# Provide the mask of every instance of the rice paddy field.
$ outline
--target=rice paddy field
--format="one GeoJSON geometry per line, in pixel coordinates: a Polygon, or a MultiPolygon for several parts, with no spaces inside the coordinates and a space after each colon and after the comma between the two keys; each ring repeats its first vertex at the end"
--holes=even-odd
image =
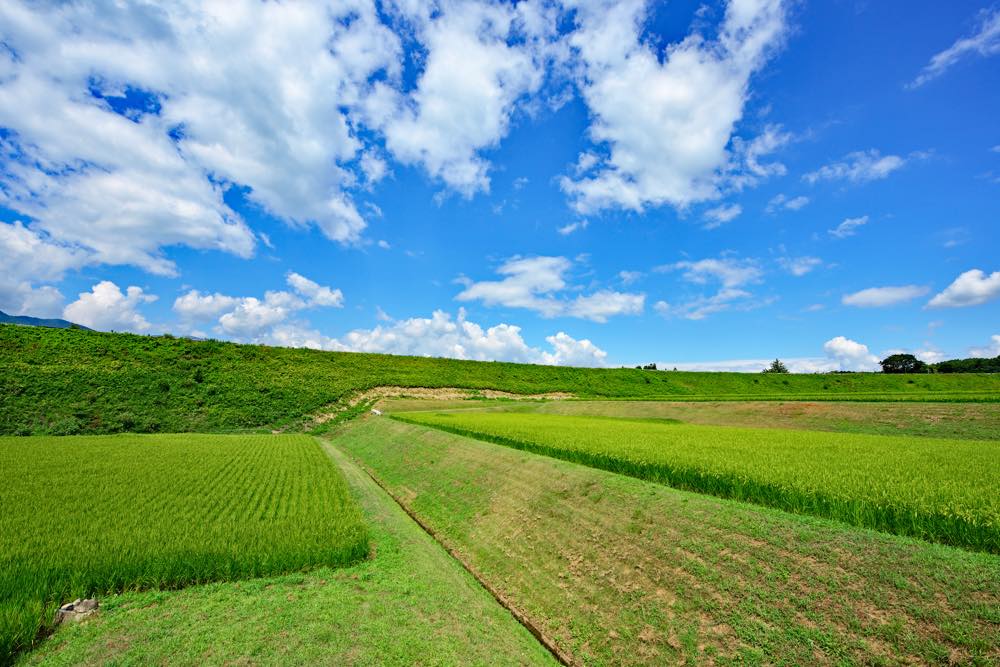
{"type": "Polygon", "coordinates": [[[838,520],[858,526],[991,552],[1000,552],[1000,440],[981,441],[704,426],[649,420],[511,413],[397,413],[396,418],[680,488],[838,520]]]}
{"type": "Polygon", "coordinates": [[[314,439],[300,435],[124,435],[54,437],[0,438],[0,643],[0,662],[34,643],[39,632],[51,622],[59,603],[128,590],[173,588],[213,581],[228,581],[355,562],[368,554],[368,533],[359,509],[336,468],[314,439]]]}
{"type": "Polygon", "coordinates": [[[1000,664],[1000,376],[983,374],[896,376],[868,373],[772,375],[563,368],[313,351],[92,332],[0,327],[0,636],[0,664],[330,664],[455,665],[1000,664]],[[78,623],[52,625],[57,605],[79,597],[98,597],[99,613],[78,623]]]}

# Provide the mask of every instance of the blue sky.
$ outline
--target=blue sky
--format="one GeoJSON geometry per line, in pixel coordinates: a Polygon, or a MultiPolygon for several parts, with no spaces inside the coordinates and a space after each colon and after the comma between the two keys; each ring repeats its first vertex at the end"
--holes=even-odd
{"type": "Polygon", "coordinates": [[[258,3],[247,2],[48,6],[12,1],[0,7],[0,305],[8,313],[64,317],[98,329],[201,336],[279,345],[580,365],[659,365],[755,371],[774,356],[788,360],[793,370],[872,369],[884,354],[906,350],[928,360],[1000,353],[1000,28],[1000,5],[981,2],[611,2],[607,1],[258,3]]]}

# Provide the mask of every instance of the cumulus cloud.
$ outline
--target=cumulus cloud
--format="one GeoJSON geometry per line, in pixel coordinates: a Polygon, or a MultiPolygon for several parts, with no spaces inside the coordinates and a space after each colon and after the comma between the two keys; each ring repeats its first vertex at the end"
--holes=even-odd
{"type": "Polygon", "coordinates": [[[586,175],[566,176],[559,182],[581,214],[615,206],[640,212],[648,206],[668,204],[680,207],[717,197],[735,160],[744,163],[743,173],[762,176],[774,170],[760,164],[760,156],[780,143],[777,130],[765,131],[762,139],[738,157],[727,149],[749,94],[749,81],[783,40],[786,29],[784,4],[779,0],[750,0],[729,3],[715,39],[708,39],[696,31],[659,54],[642,36],[647,7],[641,0],[576,2],[576,27],[569,41],[579,61],[577,84],[592,115],[589,136],[607,155],[598,160],[587,159],[586,175]]]}
{"type": "Polygon", "coordinates": [[[958,40],[946,49],[934,55],[929,62],[918,75],[907,87],[911,89],[917,88],[938,77],[960,61],[970,56],[988,57],[1000,53],[1000,9],[995,8],[991,10],[984,10],[980,13],[978,30],[973,34],[958,40]]]}
{"type": "Polygon", "coordinates": [[[876,370],[879,358],[869,352],[868,346],[842,336],[836,336],[825,343],[823,348],[829,358],[835,361],[839,366],[839,370],[850,370],[855,371],[876,370]]]}
{"type": "Polygon", "coordinates": [[[986,357],[990,358],[1000,356],[1000,334],[991,335],[990,342],[984,347],[974,347],[969,349],[970,356],[975,357],[986,357]]]}
{"type": "Polygon", "coordinates": [[[248,198],[293,225],[316,224],[331,240],[355,242],[366,225],[350,195],[360,169],[373,181],[379,169],[357,130],[356,116],[375,91],[369,79],[379,71],[390,79],[399,72],[399,43],[370,2],[286,4],[241,0],[217,5],[183,1],[165,6],[75,3],[47,7],[13,0],[0,9],[3,81],[0,85],[0,124],[11,131],[3,140],[5,154],[15,157],[3,172],[2,204],[29,215],[53,240],[83,248],[96,263],[133,264],[156,273],[172,275],[177,269],[162,253],[163,247],[177,245],[220,250],[246,257],[254,251],[255,235],[222,198],[229,184],[245,185],[248,198]]]}
{"type": "Polygon", "coordinates": [[[75,248],[55,243],[45,234],[25,226],[19,220],[12,223],[0,223],[0,266],[4,267],[0,278],[0,309],[10,314],[50,317],[58,316],[62,309],[63,297],[59,290],[50,285],[38,285],[39,282],[54,282],[61,279],[66,270],[86,264],[86,258],[75,248]]]}
{"type": "Polygon", "coordinates": [[[906,285],[902,286],[892,286],[868,288],[842,296],[842,303],[845,305],[864,308],[883,307],[895,305],[906,302],[925,295],[929,292],[929,288],[925,286],[913,285],[906,285]]]}
{"type": "Polygon", "coordinates": [[[707,229],[715,229],[731,221],[737,217],[742,213],[742,207],[738,204],[724,204],[704,211],[703,218],[707,221],[703,228],[707,229]]]}
{"type": "Polygon", "coordinates": [[[868,215],[855,218],[848,218],[843,221],[835,228],[828,230],[828,233],[835,238],[842,239],[850,237],[856,234],[858,228],[867,224],[869,220],[868,215]]]}
{"type": "Polygon", "coordinates": [[[464,278],[465,289],[455,297],[461,301],[481,301],[488,306],[502,306],[529,309],[545,317],[568,316],[602,322],[613,316],[640,314],[643,310],[646,296],[639,294],[602,290],[586,295],[581,294],[571,300],[559,294],[569,287],[565,277],[573,263],[565,257],[515,257],[507,260],[496,271],[503,276],[502,280],[474,282],[464,278]]]}
{"type": "Polygon", "coordinates": [[[438,7],[418,5],[407,17],[415,25],[417,37],[428,53],[415,90],[407,99],[400,100],[398,110],[387,120],[384,128],[387,147],[402,163],[423,165],[430,174],[467,196],[489,189],[488,162],[478,154],[483,149],[495,146],[508,132],[516,101],[539,89],[544,77],[544,63],[540,54],[531,48],[534,30],[547,31],[545,16],[537,16],[539,22],[525,25],[517,7],[498,4],[470,3],[445,3],[438,7]]]}
{"type": "Polygon", "coordinates": [[[310,308],[325,307],[341,308],[344,300],[341,290],[323,286],[295,272],[289,272],[286,276],[286,282],[292,291],[281,290],[267,291],[262,299],[255,297],[237,297],[220,294],[203,294],[197,290],[191,290],[174,300],[173,309],[181,318],[182,327],[190,331],[196,326],[215,321],[215,333],[247,342],[272,342],[276,331],[288,324],[288,319],[297,312],[310,308]]]}
{"type": "Polygon", "coordinates": [[[290,272],[286,278],[288,284],[300,295],[305,298],[307,306],[332,307],[341,308],[343,304],[343,295],[341,290],[323,286],[295,272],[290,272]]]}
{"type": "Polygon", "coordinates": [[[337,339],[326,337],[314,330],[290,326],[276,328],[271,334],[269,343],[287,346],[346,351],[371,352],[406,355],[442,357],[487,361],[491,360],[571,366],[605,366],[607,353],[587,339],[578,340],[563,332],[546,337],[550,350],[529,346],[522,337],[520,327],[504,323],[486,328],[467,319],[464,309],[460,309],[456,318],[443,311],[435,311],[430,318],[411,318],[377,326],[371,329],[356,329],[337,339]]]}
{"type": "Polygon", "coordinates": [[[150,324],[138,310],[139,306],[156,300],[157,296],[147,294],[138,286],[129,286],[124,293],[114,282],[106,280],[95,284],[90,292],[80,293],[78,300],[66,306],[63,313],[65,319],[94,329],[142,332],[150,328],[150,324]]]}
{"type": "Polygon", "coordinates": [[[802,179],[811,184],[821,181],[831,181],[844,180],[855,183],[884,179],[906,163],[905,158],[895,155],[882,156],[878,150],[873,149],[866,151],[859,151],[848,154],[840,161],[827,164],[812,172],[806,173],[802,179]]]}
{"type": "Polygon", "coordinates": [[[980,269],[972,269],[961,274],[944,290],[933,297],[928,304],[928,307],[962,307],[979,305],[1000,297],[1000,271],[987,275],[980,269]]]}

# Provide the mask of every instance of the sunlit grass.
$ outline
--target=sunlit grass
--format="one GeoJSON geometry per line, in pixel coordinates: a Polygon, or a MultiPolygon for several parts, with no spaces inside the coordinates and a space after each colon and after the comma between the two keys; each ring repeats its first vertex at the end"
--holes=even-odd
{"type": "Polygon", "coordinates": [[[975,441],[691,425],[609,418],[500,413],[406,413],[397,418],[677,487],[843,521],[849,524],[997,553],[1000,549],[1000,441],[975,441]]]}
{"type": "Polygon", "coordinates": [[[130,435],[107,436],[0,438],[0,651],[0,660],[31,644],[40,629],[51,622],[57,605],[79,597],[98,596],[116,591],[176,587],[191,584],[277,574],[319,565],[342,565],[364,557],[367,552],[367,532],[361,516],[340,475],[314,440],[305,436],[130,435]]]}

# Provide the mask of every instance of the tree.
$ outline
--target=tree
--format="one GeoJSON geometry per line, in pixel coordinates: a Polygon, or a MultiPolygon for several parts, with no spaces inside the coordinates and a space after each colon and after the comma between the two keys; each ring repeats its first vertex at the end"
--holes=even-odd
{"type": "Polygon", "coordinates": [[[898,374],[907,373],[925,373],[929,370],[926,363],[918,359],[913,354],[893,354],[879,362],[882,368],[882,373],[894,373],[898,374]]]}
{"type": "Polygon", "coordinates": [[[790,372],[785,364],[778,359],[775,359],[770,365],[770,366],[762,371],[764,373],[784,373],[786,374],[790,372]]]}

